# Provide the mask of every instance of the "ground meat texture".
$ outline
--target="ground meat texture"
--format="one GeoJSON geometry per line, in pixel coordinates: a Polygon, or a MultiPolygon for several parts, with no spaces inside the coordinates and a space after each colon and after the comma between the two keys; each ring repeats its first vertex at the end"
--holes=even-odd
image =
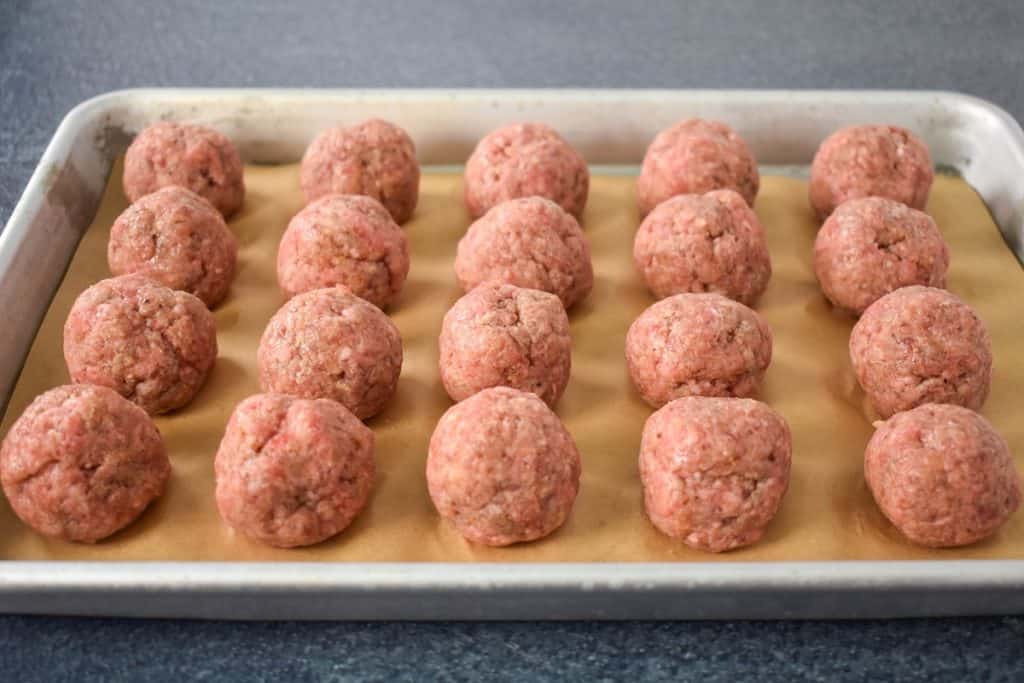
{"type": "Polygon", "coordinates": [[[838,207],[824,223],[815,240],[814,257],[815,272],[824,294],[835,306],[857,315],[882,296],[901,287],[919,285],[944,288],[949,260],[949,250],[934,220],[926,214],[895,201],[879,197],[851,199],[838,207]]]}
{"type": "Polygon", "coordinates": [[[305,398],[328,398],[339,402],[362,420],[379,413],[396,390],[403,360],[401,339],[397,328],[380,309],[341,287],[314,290],[295,296],[273,316],[262,337],[257,356],[261,387],[266,392],[283,393],[305,398]]]}
{"type": "Polygon", "coordinates": [[[684,397],[670,402],[649,417],[643,430],[639,463],[646,512],[653,523],[662,533],[700,551],[722,552],[750,545],[761,539],[767,526],[779,509],[789,484],[791,459],[791,436],[787,421],[765,404],[751,399],[728,398],[684,397]]]}
{"type": "Polygon", "coordinates": [[[571,364],[571,340],[568,318],[558,298],[546,292],[499,284],[484,284],[472,290],[458,301],[445,315],[439,341],[441,379],[449,395],[458,402],[488,387],[506,386],[536,394],[552,407],[561,396],[569,380],[571,364]]]}
{"type": "Polygon", "coordinates": [[[247,536],[276,547],[297,547],[317,543],[338,534],[348,526],[366,505],[373,487],[375,469],[373,433],[348,410],[337,402],[325,399],[308,400],[280,394],[258,394],[245,399],[233,412],[215,458],[216,502],[221,515],[227,524],[247,536]]]}
{"type": "Polygon", "coordinates": [[[237,151],[229,139],[217,131],[203,126],[170,122],[160,122],[145,128],[127,148],[123,178],[123,187],[129,200],[134,203],[144,196],[169,185],[182,186],[202,196],[228,219],[242,206],[245,192],[242,161],[237,151]]]}
{"type": "Polygon", "coordinates": [[[451,407],[441,418],[430,440],[426,471],[429,493],[441,517],[449,521],[468,541],[491,546],[502,546],[539,539],[558,529],[568,517],[579,488],[581,460],[573,439],[555,414],[534,394],[504,387],[486,389],[451,407]]]}
{"type": "Polygon", "coordinates": [[[551,127],[541,123],[521,123],[508,125],[491,132],[478,143],[466,164],[465,171],[464,197],[466,206],[472,217],[478,218],[495,206],[507,200],[535,196],[549,198],[578,219],[582,214],[589,192],[589,172],[584,158],[551,127]]]}
{"type": "Polygon", "coordinates": [[[193,192],[178,186],[168,186],[142,197],[126,209],[113,223],[108,246],[108,264],[113,275],[138,274],[149,278],[172,289],[186,291],[198,297],[211,309],[221,302],[227,294],[234,276],[237,256],[237,242],[220,213],[207,201],[193,192]]]}
{"type": "Polygon", "coordinates": [[[92,543],[108,537],[136,519],[150,503],[163,493],[171,472],[171,467],[161,435],[150,417],[140,408],[108,388],[92,385],[62,385],[38,396],[12,426],[0,448],[0,481],[11,507],[21,520],[41,534],[72,541],[92,543]]]}
{"type": "Polygon", "coordinates": [[[277,257],[278,278],[281,288],[288,297],[310,290],[339,285],[345,286],[358,296],[381,308],[387,307],[401,290],[409,270],[409,253],[405,234],[379,202],[364,195],[328,195],[311,203],[291,220],[281,240],[277,257]]]}
{"type": "Polygon", "coordinates": [[[366,195],[380,202],[397,223],[402,224],[411,218],[418,202],[420,171],[413,141],[403,129],[391,123],[378,119],[370,119],[353,126],[328,129],[315,138],[306,151],[301,162],[300,181],[307,203],[329,194],[351,194],[366,195]]]}
{"type": "Polygon", "coordinates": [[[589,244],[576,219],[552,201],[539,197],[510,200],[496,206],[472,224],[458,245],[454,271],[460,284],[466,292],[485,282],[503,283],[550,292],[559,297],[566,309],[570,308],[588,295],[593,285],[593,271],[589,244]]]}
{"type": "Polygon", "coordinates": [[[760,180],[756,161],[744,141],[734,130],[724,123],[699,119],[687,119],[660,132],[649,146],[644,157],[637,185],[637,195],[641,214],[647,214],[663,201],[680,194],[702,194],[719,189],[733,189],[752,207],[759,188],[760,180]]]}
{"type": "Polygon", "coordinates": [[[866,310],[851,332],[849,346],[852,365],[860,385],[877,412],[883,417],[927,403],[951,403],[978,410],[988,396],[991,378],[992,355],[990,338],[984,324],[970,307],[951,293],[935,288],[913,286],[899,289],[879,299],[866,310]]]}
{"type": "Polygon", "coordinates": [[[766,321],[754,311],[743,305],[717,294],[678,294],[656,303],[644,311],[629,328],[626,339],[626,360],[631,378],[641,397],[656,409],[670,401],[684,396],[749,397],[757,392],[771,359],[772,349],[772,333],[766,321]]]}
{"type": "Polygon", "coordinates": [[[907,129],[885,125],[859,125],[841,129],[828,137],[818,149],[812,162],[809,189],[810,203],[822,220],[838,206],[850,199],[874,196],[885,197],[918,209],[924,209],[934,176],[931,158],[927,146],[907,129]]]}
{"type": "Polygon", "coordinates": [[[864,468],[866,481],[881,511],[905,537],[917,544],[933,547],[950,547],[971,544],[994,534],[1021,505],[1020,480],[1006,442],[981,415],[956,405],[926,404],[876,423],[877,429],[866,448],[864,468]]]}
{"type": "Polygon", "coordinates": [[[100,281],[81,294],[72,307],[63,332],[64,357],[72,381],[110,387],[151,414],[160,414],[180,408],[189,403],[202,386],[218,355],[214,317],[198,298],[185,292],[172,290],[142,276],[126,275],[100,281]]]}
{"type": "Polygon", "coordinates": [[[702,195],[690,194],[673,197],[661,203],[648,214],[637,232],[634,243],[634,262],[652,293],[660,298],[682,293],[714,292],[750,305],[764,292],[771,275],[771,266],[764,229],[756,215],[740,195],[731,190],[717,190],[702,195]]]}

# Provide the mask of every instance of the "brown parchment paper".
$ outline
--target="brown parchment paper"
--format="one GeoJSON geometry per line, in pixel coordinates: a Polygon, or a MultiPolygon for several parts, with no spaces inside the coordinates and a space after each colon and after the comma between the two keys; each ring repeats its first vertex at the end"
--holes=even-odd
{"type": "MultiPolygon", "coordinates": [[[[405,361],[397,395],[383,413],[369,422],[377,437],[379,474],[370,505],[346,532],[315,547],[291,550],[271,549],[233,533],[220,522],[213,500],[213,457],[234,404],[258,389],[254,355],[262,329],[283,300],[277,289],[274,268],[277,243],[290,217],[302,206],[296,166],[246,167],[247,194],[244,209],[230,224],[240,241],[239,271],[228,301],[216,310],[220,355],[211,377],[195,401],[178,414],[157,418],[174,466],[168,493],[131,526],[97,546],[79,545],[42,538],[16,519],[5,500],[0,500],[0,558],[91,560],[553,561],[706,561],[892,559],[1024,558],[1024,513],[1018,513],[995,538],[968,548],[938,551],[917,548],[902,539],[877,510],[862,480],[862,452],[871,433],[869,410],[850,370],[846,343],[853,319],[832,312],[818,290],[810,262],[816,228],[803,181],[766,176],[755,207],[768,232],[775,276],[757,308],[767,317],[775,333],[774,357],[761,396],[788,419],[794,435],[792,484],[779,514],[759,545],[723,555],[703,554],[660,536],[644,517],[636,462],[642,424],[651,411],[634,394],[625,369],[623,346],[627,326],[651,302],[631,262],[631,242],[638,222],[631,176],[594,176],[583,224],[592,244],[597,283],[590,298],[571,312],[574,372],[557,410],[577,441],[584,462],[581,490],[568,524],[546,540],[502,549],[472,546],[439,520],[427,495],[424,471],[427,441],[439,416],[450,404],[437,375],[437,338],[443,314],[460,294],[451,271],[456,243],[470,222],[462,206],[461,174],[425,173],[417,215],[405,228],[410,239],[412,266],[404,291],[390,312],[404,337],[405,361]]],[[[1024,469],[1024,325],[1021,314],[1024,275],[977,195],[959,178],[938,177],[928,207],[951,246],[950,289],[970,302],[988,324],[994,345],[995,373],[991,395],[983,412],[1008,439],[1020,469],[1024,469]]],[[[74,298],[87,286],[108,275],[105,251],[110,224],[126,206],[117,165],[97,217],[84,238],[36,339],[3,423],[3,433],[36,394],[67,380],[61,346],[61,327],[74,298]]]]}

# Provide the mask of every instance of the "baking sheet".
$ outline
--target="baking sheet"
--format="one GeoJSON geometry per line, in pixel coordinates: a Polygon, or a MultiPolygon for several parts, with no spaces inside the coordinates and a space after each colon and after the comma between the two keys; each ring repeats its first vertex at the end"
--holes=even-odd
{"type": "MultiPolygon", "coordinates": [[[[629,323],[651,302],[631,264],[631,242],[637,223],[632,177],[595,175],[583,224],[593,246],[596,283],[591,297],[571,313],[574,343],[572,380],[557,410],[578,442],[584,465],[581,491],[569,523],[546,540],[502,549],[472,546],[439,520],[427,496],[424,474],[427,441],[437,419],[450,403],[438,379],[436,339],[443,313],[459,295],[452,272],[455,244],[470,221],[461,204],[461,176],[456,173],[425,173],[416,217],[406,225],[413,263],[405,289],[391,312],[404,337],[405,363],[396,397],[383,413],[369,422],[377,435],[379,475],[370,505],[346,532],[311,549],[273,550],[233,533],[220,522],[213,502],[212,459],[229,414],[238,401],[257,390],[254,352],[264,325],[283,300],[276,287],[274,264],[277,242],[289,218],[302,206],[295,165],[246,167],[248,193],[243,211],[230,223],[240,241],[239,272],[228,300],[216,311],[220,357],[211,378],[195,401],[179,414],[157,418],[175,468],[167,494],[129,528],[93,547],[42,538],[18,522],[4,500],[0,502],[0,559],[135,560],[454,561],[551,562],[1024,558],[1024,514],[1017,514],[994,539],[960,550],[926,550],[906,544],[875,508],[861,476],[861,454],[871,432],[870,415],[849,367],[845,344],[853,320],[832,312],[816,288],[810,259],[816,224],[807,205],[804,181],[765,176],[756,208],[767,231],[775,273],[758,307],[775,332],[774,358],[760,396],[787,417],[794,435],[792,483],[780,513],[759,545],[722,555],[703,554],[660,536],[644,518],[636,461],[642,423],[651,410],[632,393],[621,352],[629,323]]],[[[983,203],[962,180],[939,176],[929,208],[951,246],[950,289],[970,302],[990,326],[996,367],[991,396],[983,412],[1007,438],[1020,468],[1024,462],[1024,425],[1017,419],[1024,401],[1016,389],[1024,385],[1024,351],[1017,342],[1024,331],[1018,303],[1024,288],[1024,272],[1003,242],[983,203]]],[[[60,328],[75,297],[88,285],[108,275],[104,250],[110,223],[125,206],[118,162],[95,221],[86,234],[40,330],[4,418],[2,433],[35,395],[67,379],[60,347],[60,328]]]]}

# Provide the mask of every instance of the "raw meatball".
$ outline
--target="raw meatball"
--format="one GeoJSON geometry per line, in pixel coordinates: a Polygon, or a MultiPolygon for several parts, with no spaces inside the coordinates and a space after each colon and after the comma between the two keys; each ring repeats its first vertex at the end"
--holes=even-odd
{"type": "Polygon", "coordinates": [[[168,186],[142,197],[126,209],[113,223],[108,246],[108,264],[113,275],[138,274],[149,278],[172,289],[186,291],[200,298],[211,309],[225,299],[234,276],[237,253],[237,242],[220,213],[207,201],[193,192],[178,186],[168,186]]]}
{"type": "Polygon", "coordinates": [[[169,185],[182,186],[202,196],[228,219],[242,206],[245,190],[241,158],[229,139],[217,131],[200,125],[161,122],[149,126],[141,132],[127,149],[123,177],[124,192],[132,203],[144,196],[169,185]]]}
{"type": "Polygon", "coordinates": [[[558,298],[550,293],[503,284],[484,284],[472,290],[458,301],[445,315],[439,340],[441,380],[450,396],[458,402],[483,389],[496,386],[506,386],[535,393],[549,405],[554,405],[563,393],[569,379],[571,364],[571,342],[568,318],[558,298]]]}
{"type": "Polygon", "coordinates": [[[739,194],[731,190],[717,190],[702,195],[690,194],[670,198],[653,209],[640,226],[634,241],[634,261],[651,292],[659,298],[687,292],[715,292],[749,305],[763,293],[771,276],[771,266],[764,229],[753,211],[739,194]]]}
{"type": "Polygon", "coordinates": [[[307,203],[329,194],[354,194],[370,196],[380,202],[398,224],[404,223],[412,216],[418,202],[420,171],[413,141],[403,129],[391,123],[378,119],[370,119],[353,126],[328,129],[315,138],[306,151],[301,162],[300,181],[307,203]]]}
{"type": "Polygon", "coordinates": [[[552,201],[541,197],[510,200],[496,206],[472,224],[458,245],[455,266],[457,279],[465,292],[488,281],[550,292],[559,297],[567,310],[588,295],[593,285],[593,273],[589,244],[577,221],[552,201]]]}
{"type": "Polygon", "coordinates": [[[864,465],[867,484],[884,515],[912,542],[931,547],[966,546],[991,535],[1018,509],[1021,500],[1020,481],[1006,442],[981,415],[956,405],[926,404],[876,423],[877,430],[867,446],[864,465]]]}
{"type": "Polygon", "coordinates": [[[328,195],[310,204],[292,219],[280,243],[277,259],[278,280],[286,296],[290,297],[309,290],[340,285],[345,286],[358,296],[381,308],[387,307],[401,290],[409,270],[409,255],[405,234],[379,202],[364,195],[328,195]]]}
{"type": "Polygon", "coordinates": [[[63,339],[65,361],[72,381],[110,387],[151,414],[160,414],[182,407],[191,401],[203,384],[215,361],[218,352],[214,317],[198,298],[185,292],[172,290],[142,276],[126,275],[100,281],[83,292],[74,303],[64,328],[63,339]]]}
{"type": "Polygon", "coordinates": [[[948,248],[934,220],[926,214],[895,201],[879,197],[851,199],[840,205],[825,222],[817,236],[814,252],[815,273],[825,295],[835,306],[858,315],[877,299],[894,290],[908,285],[923,285],[944,288],[949,259],[948,248]]]}
{"type": "Polygon", "coordinates": [[[341,287],[313,290],[296,296],[283,306],[271,319],[261,339],[257,357],[261,387],[264,391],[288,394],[304,398],[329,398],[339,402],[362,420],[379,413],[396,390],[403,359],[401,338],[396,327],[381,310],[341,287]]]}
{"type": "Polygon", "coordinates": [[[504,387],[486,389],[451,407],[441,418],[430,440],[426,471],[429,493],[439,513],[470,541],[491,546],[502,546],[539,539],[559,528],[567,519],[579,488],[581,460],[573,439],[555,414],[534,394],[504,387]]]}
{"type": "Polygon", "coordinates": [[[853,368],[861,386],[877,412],[883,417],[927,403],[952,403],[975,409],[981,408],[989,393],[992,361],[991,342],[984,324],[966,303],[945,290],[920,286],[899,289],[883,297],[868,307],[851,332],[849,346],[853,368]]]}
{"type": "Polygon", "coordinates": [[[343,531],[365,506],[372,490],[375,473],[374,434],[340,403],[324,399],[309,400],[278,394],[258,394],[245,399],[234,410],[215,458],[216,502],[222,518],[232,527],[250,537],[277,547],[295,547],[318,543],[343,531]]]}
{"type": "Polygon", "coordinates": [[[468,210],[473,218],[478,218],[495,206],[507,200],[535,196],[548,198],[576,217],[582,215],[589,189],[589,172],[584,158],[551,127],[541,123],[522,123],[508,125],[491,132],[479,142],[467,162],[465,169],[464,199],[468,210]]]}
{"type": "Polygon", "coordinates": [[[756,161],[744,141],[734,130],[724,123],[699,119],[687,119],[660,132],[646,150],[637,184],[637,193],[641,214],[647,214],[663,201],[680,194],[701,194],[718,189],[732,189],[742,196],[748,205],[753,206],[760,182],[756,161]]]}
{"type": "Polygon", "coordinates": [[[791,461],[791,433],[784,419],[765,404],[751,399],[727,398],[685,397],[670,402],[649,417],[643,430],[639,462],[646,511],[653,524],[663,533],[699,550],[722,552],[757,543],[777,512],[788,487],[791,461]]]}
{"type": "Polygon", "coordinates": [[[0,449],[0,480],[11,507],[21,520],[41,534],[72,541],[92,543],[107,537],[128,525],[140,515],[149,504],[163,493],[171,472],[171,466],[159,431],[145,411],[106,387],[82,384],[60,386],[38,396],[12,426],[0,449]]]}
{"type": "Polygon", "coordinates": [[[754,311],[743,305],[717,294],[678,294],[655,303],[643,312],[629,328],[626,339],[626,361],[632,380],[642,398],[655,409],[674,399],[687,396],[749,397],[757,392],[771,359],[772,349],[772,333],[766,321],[754,311]]]}
{"type": "Polygon", "coordinates": [[[873,196],[887,197],[916,209],[924,209],[934,176],[930,154],[925,144],[908,130],[897,126],[877,125],[859,125],[841,129],[828,137],[818,149],[812,163],[809,188],[810,203],[822,220],[838,206],[849,199],[873,196]]]}

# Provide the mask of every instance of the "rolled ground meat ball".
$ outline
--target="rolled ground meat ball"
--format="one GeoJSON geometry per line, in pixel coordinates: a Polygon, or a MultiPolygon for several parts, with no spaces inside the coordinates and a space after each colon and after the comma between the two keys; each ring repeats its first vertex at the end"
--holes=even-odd
{"type": "Polygon", "coordinates": [[[925,144],[908,130],[897,126],[879,125],[859,125],[841,129],[828,137],[818,149],[812,162],[809,189],[810,203],[822,220],[838,206],[849,199],[875,196],[888,198],[918,209],[923,209],[926,203],[934,175],[930,154],[925,144]]]}
{"type": "Polygon", "coordinates": [[[852,365],[860,385],[877,412],[883,417],[927,403],[952,403],[975,409],[980,408],[988,396],[991,378],[992,355],[990,338],[983,323],[972,309],[956,296],[944,290],[920,286],[912,286],[899,289],[879,299],[866,310],[851,332],[849,346],[852,365]]]}
{"type": "Polygon", "coordinates": [[[227,524],[246,535],[273,546],[289,548],[317,543],[338,534],[348,526],[365,506],[372,490],[375,473],[374,434],[340,403],[324,399],[309,400],[278,394],[258,394],[245,399],[234,410],[215,458],[216,501],[219,512],[227,524]]]}
{"type": "Polygon", "coordinates": [[[663,201],[680,194],[702,194],[719,189],[732,189],[742,196],[748,205],[753,206],[760,182],[757,163],[743,139],[729,126],[721,122],[688,118],[660,132],[646,150],[637,184],[637,195],[641,213],[646,214],[663,201]]]}
{"type": "Polygon", "coordinates": [[[757,543],[778,510],[789,485],[791,458],[791,435],[788,425],[782,417],[765,404],[751,399],[684,397],[670,402],[649,417],[643,431],[639,462],[646,511],[653,524],[663,533],[699,550],[721,552],[757,543]]]}
{"type": "Polygon", "coordinates": [[[165,122],[160,122],[147,127],[138,135],[127,149],[123,177],[123,185],[127,198],[134,203],[144,196],[169,185],[182,186],[202,196],[228,219],[242,206],[245,192],[242,161],[236,149],[229,139],[217,131],[200,125],[165,122]]]}
{"type": "Polygon", "coordinates": [[[535,196],[544,197],[553,201],[577,218],[582,215],[589,189],[589,172],[584,158],[551,127],[541,123],[520,123],[507,125],[491,132],[478,143],[466,164],[464,176],[464,196],[466,207],[473,218],[478,218],[495,206],[507,200],[535,196]]]}
{"type": "Polygon", "coordinates": [[[757,217],[741,196],[732,190],[717,190],[701,195],[690,194],[673,197],[661,203],[648,214],[637,232],[634,243],[634,262],[652,293],[660,298],[682,293],[714,292],[750,305],[764,292],[771,275],[771,266],[764,229],[757,217]]]}
{"type": "Polygon", "coordinates": [[[1021,499],[1020,480],[1006,442],[981,415],[965,408],[953,405],[926,404],[879,422],[865,452],[865,479],[880,509],[899,531],[914,543],[932,547],[960,546],[973,543],[994,534],[1019,507],[1021,499]]]}
{"type": "Polygon", "coordinates": [[[626,339],[626,361],[632,380],[642,398],[656,409],[670,401],[685,396],[750,397],[756,393],[772,358],[772,333],[766,321],[752,309],[717,294],[679,294],[655,303],[643,312],[629,328],[626,339]]]}
{"type": "Polygon", "coordinates": [[[559,299],[550,293],[501,284],[484,284],[472,290],[458,301],[445,315],[439,340],[441,378],[447,392],[457,402],[483,389],[496,386],[506,386],[535,393],[549,405],[554,405],[563,393],[569,379],[571,364],[571,340],[568,318],[559,299]]]}
{"type": "Polygon", "coordinates": [[[502,546],[539,539],[559,528],[568,517],[579,488],[581,461],[573,439],[555,414],[534,394],[504,387],[486,389],[451,407],[441,418],[430,440],[426,471],[429,493],[441,517],[451,522],[464,537],[473,542],[493,546],[502,546]]]}
{"type": "Polygon", "coordinates": [[[12,426],[0,449],[0,480],[11,507],[21,520],[41,534],[72,541],[93,543],[109,536],[134,521],[149,504],[163,493],[172,469],[161,435],[150,417],[140,408],[106,387],[81,384],[60,386],[38,396],[12,426]]]}
{"type": "Polygon", "coordinates": [[[295,296],[272,317],[261,339],[257,356],[261,387],[265,392],[282,393],[304,398],[327,398],[336,400],[362,420],[379,413],[396,390],[403,360],[401,339],[395,324],[376,307],[341,287],[314,290],[295,296]]]}
{"type": "Polygon", "coordinates": [[[922,285],[944,288],[949,260],[949,250],[934,220],[926,214],[895,201],[879,197],[851,199],[840,205],[824,223],[816,238],[814,252],[815,273],[825,295],[835,306],[858,315],[877,299],[894,290],[911,285],[922,285]]]}
{"type": "Polygon", "coordinates": [[[112,225],[108,248],[108,264],[113,275],[137,274],[154,280],[172,289],[185,291],[197,296],[211,309],[224,300],[234,277],[237,253],[237,242],[218,211],[202,197],[180,186],[167,186],[143,197],[123,211],[112,225]]]}
{"type": "Polygon", "coordinates": [[[100,281],[83,292],[74,303],[64,327],[63,337],[64,355],[72,381],[110,387],[151,414],[159,414],[180,408],[190,402],[204,383],[218,353],[214,317],[198,298],[185,292],[172,290],[142,276],[126,275],[100,281]]]}
{"type": "Polygon", "coordinates": [[[510,200],[496,206],[472,224],[458,245],[455,266],[456,277],[464,290],[468,291],[484,282],[503,283],[550,292],[559,297],[567,310],[588,295],[593,285],[593,273],[589,244],[577,221],[552,201],[539,197],[510,200]]]}
{"type": "Polygon", "coordinates": [[[306,151],[301,162],[300,181],[307,203],[329,194],[351,194],[366,195],[380,202],[398,224],[406,222],[413,214],[418,201],[420,173],[413,141],[403,129],[391,123],[378,119],[371,119],[352,126],[328,129],[315,138],[306,151]]]}

